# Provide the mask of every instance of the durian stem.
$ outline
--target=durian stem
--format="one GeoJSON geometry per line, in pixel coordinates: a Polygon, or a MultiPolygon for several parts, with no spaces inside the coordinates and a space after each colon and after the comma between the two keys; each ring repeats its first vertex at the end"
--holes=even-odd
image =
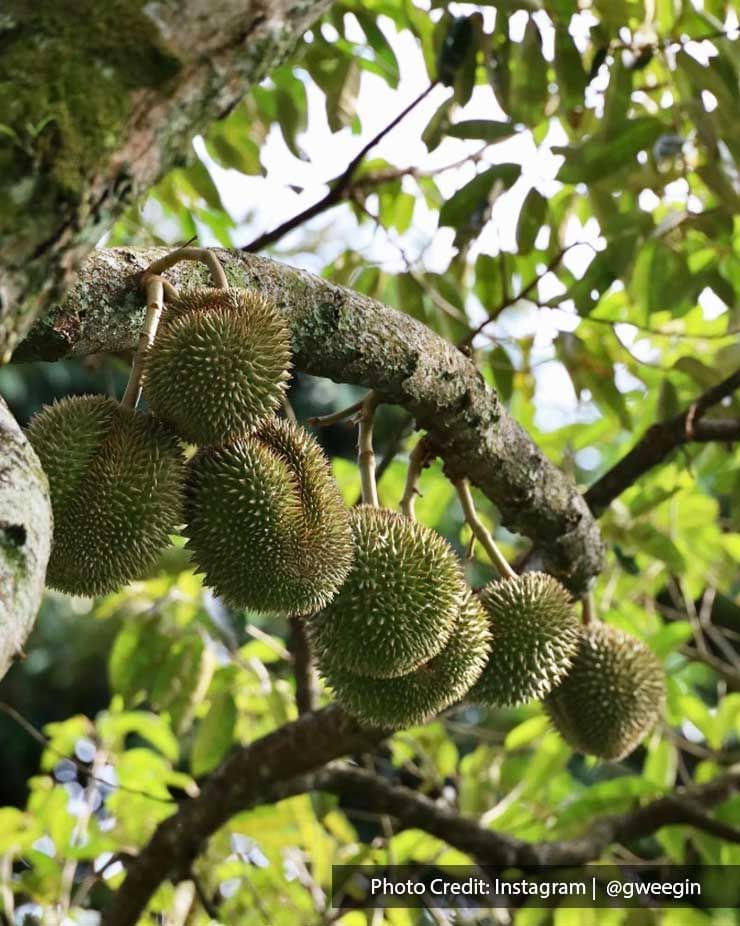
{"type": "Polygon", "coordinates": [[[415,521],[415,501],[417,496],[421,494],[418,488],[418,482],[422,471],[429,459],[429,450],[426,438],[422,437],[417,443],[410,455],[404,492],[399,505],[402,514],[415,521]]]}
{"type": "Polygon", "coordinates": [[[581,598],[582,614],[582,622],[584,626],[586,626],[594,622],[596,614],[594,598],[593,593],[589,592],[581,598]]]}
{"type": "MultiPolygon", "coordinates": [[[[123,407],[135,409],[141,394],[141,383],[145,353],[154,341],[155,335],[164,306],[165,282],[160,276],[155,275],[151,276],[147,273],[144,278],[146,290],[147,308],[143,327],[140,333],[137,347],[133,357],[129,379],[121,403],[123,407]]],[[[173,290],[176,296],[176,290],[171,285],[167,284],[168,295],[173,290]]]]}
{"type": "Polygon", "coordinates": [[[204,263],[208,268],[216,288],[228,289],[228,282],[223,267],[213,252],[204,248],[184,246],[168,254],[151,264],[147,270],[147,274],[160,274],[182,261],[198,261],[204,263]]]}
{"type": "Polygon", "coordinates": [[[365,397],[359,400],[350,406],[333,413],[323,416],[314,417],[307,419],[307,424],[315,427],[325,427],[356,416],[360,411],[365,401],[365,397]]]}
{"type": "Polygon", "coordinates": [[[379,401],[377,395],[372,391],[367,394],[361,405],[359,417],[358,442],[358,467],[360,472],[361,482],[362,502],[373,507],[379,507],[375,473],[375,456],[373,448],[373,427],[374,413],[379,401]]]}
{"type": "Polygon", "coordinates": [[[497,546],[491,534],[479,519],[474,504],[468,481],[464,479],[454,483],[458,495],[462,505],[466,520],[476,538],[481,544],[502,577],[507,580],[516,579],[517,575],[503,555],[497,546]]]}

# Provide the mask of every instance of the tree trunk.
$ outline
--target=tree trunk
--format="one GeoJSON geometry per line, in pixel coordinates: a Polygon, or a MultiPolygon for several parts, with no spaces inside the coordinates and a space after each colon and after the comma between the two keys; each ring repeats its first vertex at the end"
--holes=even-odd
{"type": "Polygon", "coordinates": [[[37,316],[60,298],[73,279],[78,265],[125,206],[186,155],[192,137],[233,108],[249,88],[283,60],[309,25],[329,6],[330,0],[184,0],[180,2],[145,3],[141,0],[5,0],[0,18],[0,358],[4,363],[37,316]]]}
{"type": "Polygon", "coordinates": [[[0,679],[4,676],[14,657],[22,652],[22,646],[34,622],[42,596],[51,535],[51,512],[46,477],[35,454],[2,399],[0,399],[0,679]]]}

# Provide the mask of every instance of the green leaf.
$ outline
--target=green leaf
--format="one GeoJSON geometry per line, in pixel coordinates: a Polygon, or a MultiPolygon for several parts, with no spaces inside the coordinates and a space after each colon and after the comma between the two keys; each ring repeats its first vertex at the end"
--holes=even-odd
{"type": "Polygon", "coordinates": [[[554,65],[560,93],[561,101],[565,108],[570,109],[582,104],[587,80],[581,56],[568,30],[567,25],[558,21],[555,26],[555,32],[554,65]]]}
{"type": "Polygon", "coordinates": [[[543,714],[529,718],[510,730],[507,734],[504,743],[504,748],[511,751],[522,748],[543,735],[547,730],[550,724],[548,717],[543,714]]]}
{"type": "Polygon", "coordinates": [[[497,183],[507,190],[518,179],[521,169],[518,164],[502,164],[487,169],[480,173],[458,190],[445,203],[440,211],[439,220],[440,226],[449,226],[456,228],[469,223],[478,215],[487,211],[490,195],[497,183]]]}
{"type": "Polygon", "coordinates": [[[557,179],[564,183],[594,182],[619,170],[626,169],[636,164],[635,157],[640,150],[649,149],[660,134],[665,131],[664,125],[658,120],[652,117],[642,117],[625,124],[617,137],[610,139],[593,136],[581,145],[562,147],[553,147],[553,153],[565,155],[566,160],[558,172],[557,179]]]}
{"type": "Polygon", "coordinates": [[[517,130],[513,123],[505,121],[499,121],[479,119],[471,119],[458,122],[449,127],[446,134],[452,137],[463,139],[478,139],[489,142],[500,141],[512,137],[517,130]]]}
{"type": "Polygon", "coordinates": [[[647,758],[643,768],[643,775],[646,781],[650,782],[662,789],[667,790],[671,788],[675,782],[677,771],[678,760],[676,747],[670,742],[665,740],[659,740],[649,746],[647,758]]]}
{"type": "Polygon", "coordinates": [[[547,64],[542,53],[542,42],[539,30],[534,20],[530,18],[527,24],[522,42],[511,44],[509,63],[510,80],[509,93],[509,110],[514,120],[530,125],[535,125],[543,119],[548,93],[547,64]]]}
{"type": "Polygon", "coordinates": [[[507,352],[502,346],[498,345],[491,351],[490,358],[490,364],[493,375],[496,388],[501,399],[504,403],[508,403],[513,394],[514,366],[507,352]]]}
{"type": "Polygon", "coordinates": [[[518,220],[516,234],[518,250],[522,254],[527,254],[531,252],[534,246],[535,240],[544,222],[547,210],[547,201],[536,189],[532,188],[527,195],[523,203],[518,220]]]}
{"type": "Polygon", "coordinates": [[[198,778],[214,770],[221,762],[233,744],[237,715],[236,706],[231,692],[222,690],[213,701],[208,712],[199,725],[193,745],[191,756],[191,770],[194,777],[198,778]]]}
{"type": "Polygon", "coordinates": [[[107,712],[101,716],[96,725],[101,740],[109,750],[118,751],[123,749],[126,737],[130,734],[136,734],[150,743],[172,762],[176,762],[179,755],[179,743],[165,719],[155,714],[143,711],[128,711],[121,713],[107,712]]]}

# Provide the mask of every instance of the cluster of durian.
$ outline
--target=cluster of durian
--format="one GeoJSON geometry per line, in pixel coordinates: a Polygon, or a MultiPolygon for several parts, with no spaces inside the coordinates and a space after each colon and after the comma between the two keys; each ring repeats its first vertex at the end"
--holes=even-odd
{"type": "Polygon", "coordinates": [[[421,723],[460,700],[491,706],[513,706],[540,699],[557,729],[575,749],[609,759],[621,759],[635,748],[657,720],[664,695],[663,673],[655,657],[643,643],[605,624],[581,625],[566,589],[550,575],[532,572],[490,583],[476,596],[465,584],[458,561],[448,544],[431,530],[391,511],[363,506],[350,514],[356,552],[352,569],[336,597],[308,625],[320,672],[342,705],[362,722],[393,729],[421,723]]]}
{"type": "Polygon", "coordinates": [[[663,677],[657,661],[642,643],[609,626],[579,623],[567,591],[551,576],[540,573],[513,574],[472,594],[453,549],[440,535],[402,514],[366,505],[347,511],[319,444],[302,428],[276,416],[287,387],[291,358],[289,333],[276,305],[246,290],[201,288],[168,302],[156,338],[143,357],[143,391],[150,411],[143,414],[103,396],[71,397],[41,411],[31,422],[28,435],[48,476],[55,524],[47,582],[59,590],[82,595],[106,594],[150,572],[173,533],[181,529],[205,582],[233,606],[271,613],[313,616],[306,624],[322,675],[346,711],[374,727],[397,728],[422,723],[461,699],[487,705],[516,705],[538,698],[565,739],[578,750],[615,760],[631,752],[655,722],[663,699],[663,677]],[[197,447],[185,455],[185,443],[197,447]]]}
{"type": "Polygon", "coordinates": [[[30,422],[28,434],[49,480],[55,527],[46,583],[62,591],[82,595],[106,594],[150,572],[174,532],[182,528],[194,561],[208,584],[234,606],[260,611],[299,614],[311,613],[328,603],[348,574],[353,552],[349,518],[321,448],[305,430],[275,416],[287,387],[291,357],[289,332],[276,306],[256,293],[244,290],[201,288],[180,295],[166,307],[157,335],[144,357],[143,389],[150,413],[137,412],[103,396],[72,397],[44,409],[30,422]],[[198,446],[185,463],[183,442],[198,446]]]}

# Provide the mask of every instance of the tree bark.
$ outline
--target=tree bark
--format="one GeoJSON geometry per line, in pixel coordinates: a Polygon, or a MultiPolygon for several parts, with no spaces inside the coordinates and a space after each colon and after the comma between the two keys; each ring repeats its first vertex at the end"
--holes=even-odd
{"type": "Polygon", "coordinates": [[[186,0],[180,3],[145,3],[141,0],[77,0],[76,4],[58,0],[6,0],[0,20],[0,110],[3,124],[0,133],[0,361],[6,361],[35,318],[63,295],[79,264],[124,207],[185,156],[192,137],[231,110],[249,89],[285,58],[304,31],[329,6],[330,0],[186,0]]]}
{"type": "Polygon", "coordinates": [[[13,659],[22,653],[22,647],[34,623],[43,592],[46,567],[49,555],[52,524],[47,481],[37,457],[2,399],[0,397],[0,679],[4,676],[13,659]]]}
{"type": "MultiPolygon", "coordinates": [[[[451,477],[467,477],[496,504],[506,527],[532,539],[538,552],[537,563],[561,580],[576,596],[582,594],[603,565],[603,546],[597,525],[576,486],[540,451],[526,432],[513,420],[467,356],[419,322],[376,301],[312,275],[265,258],[239,252],[216,250],[232,285],[255,287],[277,303],[291,326],[297,370],[375,389],[382,400],[403,406],[415,417],[418,427],[427,430],[451,477]]],[[[143,299],[138,287],[140,272],[166,250],[121,248],[96,251],[87,260],[65,302],[38,323],[16,355],[18,359],[54,359],[100,352],[128,350],[135,346],[143,317],[143,299]]],[[[180,288],[206,281],[205,268],[184,262],[166,274],[180,288]]]]}

